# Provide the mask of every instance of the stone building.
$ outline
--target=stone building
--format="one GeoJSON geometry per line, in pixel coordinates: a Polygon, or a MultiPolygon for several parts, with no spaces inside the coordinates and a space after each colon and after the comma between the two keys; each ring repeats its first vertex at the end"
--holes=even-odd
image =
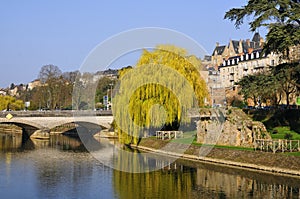
{"type": "Polygon", "coordinates": [[[230,89],[234,87],[235,83],[239,81],[242,77],[253,74],[261,72],[266,71],[272,66],[279,64],[279,55],[272,53],[267,55],[267,56],[262,53],[262,49],[264,44],[264,40],[259,33],[255,33],[252,40],[248,39],[244,40],[231,40],[227,46],[219,46],[218,42],[217,45],[212,55],[212,64],[218,66],[220,75],[220,80],[226,89],[230,89]]]}
{"type": "Polygon", "coordinates": [[[249,53],[249,51],[257,50],[262,48],[264,43],[264,41],[262,37],[261,37],[259,33],[255,33],[252,39],[253,40],[248,39],[244,40],[230,40],[228,45],[221,45],[221,47],[217,41],[216,46],[212,54],[211,59],[213,65],[216,66],[220,66],[223,62],[223,61],[228,59],[231,57],[238,56],[249,53]]]}
{"type": "Polygon", "coordinates": [[[260,73],[269,70],[270,67],[275,66],[279,64],[279,56],[273,53],[270,54],[266,56],[267,55],[262,54],[262,49],[259,49],[255,50],[251,50],[246,53],[239,56],[236,56],[230,57],[226,60],[223,60],[223,63],[219,67],[221,81],[226,88],[233,87],[242,77],[253,74],[258,73],[260,73]]]}
{"type": "Polygon", "coordinates": [[[290,60],[293,62],[300,62],[300,45],[296,45],[298,46],[292,46],[289,51],[290,54],[289,55],[290,60]]]}
{"type": "MultiPolygon", "coordinates": [[[[264,43],[263,38],[258,34],[260,33],[255,33],[252,40],[248,39],[244,40],[230,40],[228,45],[221,45],[217,44],[212,54],[211,59],[212,66],[217,67],[219,72],[219,80],[225,89],[226,97],[228,103],[230,103],[230,99],[235,99],[242,100],[241,96],[239,96],[235,85],[239,81],[245,76],[264,72],[269,70],[270,68],[285,62],[300,62],[300,45],[290,47],[289,52],[289,59],[283,59],[280,54],[271,53],[266,56],[262,51],[264,43]]],[[[281,103],[286,103],[285,96],[282,96],[281,103]]],[[[292,95],[290,101],[294,100],[296,96],[292,95]]]]}
{"type": "Polygon", "coordinates": [[[226,99],[225,93],[225,89],[224,85],[221,80],[220,77],[219,71],[214,68],[215,67],[212,67],[208,68],[208,77],[207,84],[210,94],[211,99],[211,103],[210,103],[213,107],[216,106],[220,106],[218,107],[225,105],[226,99]]]}
{"type": "Polygon", "coordinates": [[[38,87],[42,85],[40,80],[38,79],[34,80],[32,82],[28,83],[28,90],[31,90],[35,88],[36,87],[38,87]]]}

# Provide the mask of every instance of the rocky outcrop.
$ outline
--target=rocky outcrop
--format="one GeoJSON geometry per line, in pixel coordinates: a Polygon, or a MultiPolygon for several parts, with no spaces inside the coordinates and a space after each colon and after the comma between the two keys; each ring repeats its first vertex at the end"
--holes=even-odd
{"type": "Polygon", "coordinates": [[[271,138],[265,127],[263,123],[256,121],[252,121],[243,111],[239,109],[232,108],[227,110],[222,114],[214,113],[217,111],[214,109],[209,109],[209,111],[206,110],[204,117],[200,117],[200,119],[197,123],[197,142],[205,144],[212,144],[233,146],[252,147],[253,145],[254,139],[269,139],[271,138]]]}

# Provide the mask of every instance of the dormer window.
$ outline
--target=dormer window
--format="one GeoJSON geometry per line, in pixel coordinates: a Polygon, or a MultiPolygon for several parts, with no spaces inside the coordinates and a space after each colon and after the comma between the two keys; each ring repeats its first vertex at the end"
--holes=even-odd
{"type": "Polygon", "coordinates": [[[250,59],[249,58],[249,54],[246,54],[246,60],[250,59]]]}
{"type": "Polygon", "coordinates": [[[243,61],[243,55],[240,56],[241,61],[243,61]]]}

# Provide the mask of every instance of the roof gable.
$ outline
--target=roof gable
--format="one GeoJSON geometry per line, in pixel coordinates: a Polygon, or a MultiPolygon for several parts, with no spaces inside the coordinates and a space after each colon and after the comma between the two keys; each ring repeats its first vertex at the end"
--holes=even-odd
{"type": "Polygon", "coordinates": [[[222,55],[222,54],[224,51],[226,47],[225,45],[223,46],[217,46],[214,50],[212,55],[218,54],[216,55],[222,55]]]}

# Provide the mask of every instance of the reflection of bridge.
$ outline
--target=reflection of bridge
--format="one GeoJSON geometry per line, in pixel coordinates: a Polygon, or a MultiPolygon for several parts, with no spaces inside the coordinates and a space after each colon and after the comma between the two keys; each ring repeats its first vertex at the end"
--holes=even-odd
{"type": "Polygon", "coordinates": [[[82,127],[89,129],[97,130],[106,129],[110,128],[113,120],[113,116],[78,116],[74,117],[14,117],[10,119],[4,118],[0,118],[0,123],[5,124],[13,124],[18,126],[22,128],[25,133],[29,136],[34,137],[46,138],[49,137],[50,130],[56,127],[66,124],[74,123],[82,127]]]}

